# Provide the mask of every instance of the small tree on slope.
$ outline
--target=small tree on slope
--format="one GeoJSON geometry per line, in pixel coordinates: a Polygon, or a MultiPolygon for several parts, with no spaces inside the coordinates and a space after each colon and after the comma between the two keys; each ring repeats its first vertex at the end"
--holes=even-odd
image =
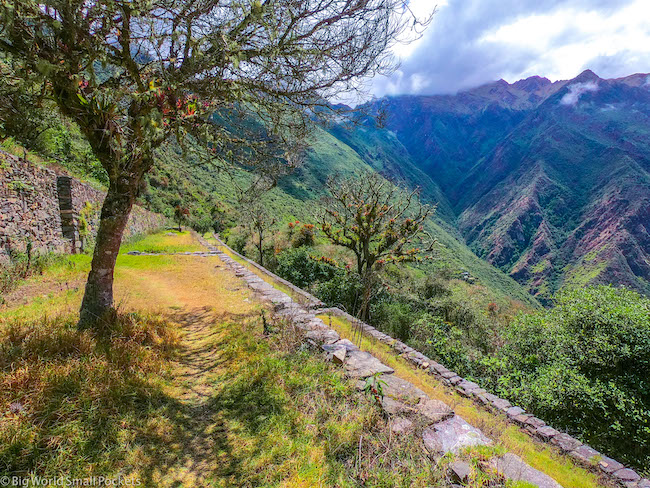
{"type": "Polygon", "coordinates": [[[357,271],[363,283],[363,293],[361,309],[361,319],[366,321],[373,285],[374,271],[378,267],[391,263],[397,264],[422,260],[422,255],[430,251],[434,242],[423,230],[422,224],[434,212],[434,208],[420,203],[417,190],[407,192],[389,182],[375,172],[358,177],[346,179],[329,178],[327,187],[331,195],[326,202],[326,207],[321,219],[321,229],[332,243],[348,248],[354,253],[357,261],[357,271]],[[422,241],[422,237],[426,237],[428,242],[422,241]],[[419,248],[416,242],[421,242],[419,248]]]}
{"type": "Polygon", "coordinates": [[[359,87],[359,79],[390,71],[395,67],[389,50],[405,31],[412,29],[414,19],[405,1],[395,0],[0,0],[2,15],[0,37],[0,53],[27,76],[37,75],[64,115],[76,122],[108,175],[109,187],[102,209],[94,254],[81,308],[79,327],[90,327],[113,306],[113,272],[125,225],[145,174],[152,168],[155,149],[173,136],[182,144],[188,135],[208,149],[217,163],[246,163],[249,168],[264,161],[275,168],[292,161],[289,150],[304,137],[313,116],[326,114],[324,101],[359,87]]]}

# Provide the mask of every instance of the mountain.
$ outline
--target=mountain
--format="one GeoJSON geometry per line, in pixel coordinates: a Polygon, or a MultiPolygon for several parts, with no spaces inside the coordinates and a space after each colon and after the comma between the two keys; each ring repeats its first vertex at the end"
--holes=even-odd
{"type": "Polygon", "coordinates": [[[385,128],[396,137],[409,154],[409,162],[428,175],[453,211],[453,221],[469,246],[480,256],[510,275],[541,300],[548,300],[558,289],[596,283],[612,283],[650,294],[650,90],[650,76],[643,73],[607,81],[588,70],[571,80],[552,82],[545,78],[533,77],[510,84],[502,80],[454,95],[426,96],[399,96],[372,102],[366,109],[384,112],[385,128]]]}

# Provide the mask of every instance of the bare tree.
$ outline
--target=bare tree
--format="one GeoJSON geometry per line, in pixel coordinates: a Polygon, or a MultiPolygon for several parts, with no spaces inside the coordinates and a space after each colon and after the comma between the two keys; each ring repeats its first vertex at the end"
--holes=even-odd
{"type": "Polygon", "coordinates": [[[332,243],[350,249],[356,257],[357,265],[356,269],[362,281],[363,289],[361,312],[361,320],[367,320],[374,279],[375,268],[391,263],[396,264],[421,260],[423,255],[431,251],[434,241],[423,229],[423,222],[434,213],[435,208],[420,202],[417,190],[406,191],[388,181],[375,172],[356,177],[343,179],[333,177],[328,180],[327,187],[331,195],[326,201],[325,210],[321,217],[321,229],[332,243]]]}
{"type": "Polygon", "coordinates": [[[415,20],[404,0],[24,0],[2,1],[0,51],[29,76],[38,75],[48,96],[55,100],[62,113],[77,123],[106,172],[110,183],[102,212],[93,259],[80,314],[80,327],[90,326],[113,305],[113,272],[124,229],[144,176],[152,167],[155,149],[172,137],[183,145],[189,135],[206,150],[206,160],[222,165],[246,163],[245,168],[286,166],[291,150],[299,147],[313,119],[328,116],[327,100],[362,87],[362,79],[391,71],[396,66],[389,49],[404,33],[429,22],[415,20]]]}
{"type": "Polygon", "coordinates": [[[248,203],[246,207],[245,207],[244,218],[248,220],[248,224],[250,228],[254,245],[258,248],[259,261],[260,265],[264,266],[264,241],[267,232],[276,224],[276,220],[267,210],[263,203],[258,201],[248,203]]]}

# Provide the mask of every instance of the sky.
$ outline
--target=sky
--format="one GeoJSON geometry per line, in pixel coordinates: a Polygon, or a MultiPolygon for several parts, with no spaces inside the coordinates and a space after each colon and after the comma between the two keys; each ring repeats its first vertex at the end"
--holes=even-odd
{"type": "Polygon", "coordinates": [[[424,15],[438,5],[431,24],[420,39],[409,44],[395,46],[395,53],[401,60],[400,68],[389,77],[378,77],[371,81],[370,92],[378,97],[399,94],[430,94],[451,93],[501,79],[511,82],[534,75],[545,76],[553,81],[572,78],[589,68],[602,78],[614,78],[641,72],[650,73],[650,0],[438,0],[410,0],[409,5],[416,13],[424,15]]]}

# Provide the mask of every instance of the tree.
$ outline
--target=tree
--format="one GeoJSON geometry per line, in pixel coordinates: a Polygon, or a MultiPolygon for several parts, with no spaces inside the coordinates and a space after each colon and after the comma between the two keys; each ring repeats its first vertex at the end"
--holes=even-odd
{"type": "Polygon", "coordinates": [[[291,164],[295,147],[299,147],[313,120],[331,115],[327,101],[342,93],[360,89],[363,78],[391,71],[395,65],[389,48],[418,23],[402,0],[1,0],[0,53],[28,77],[40,77],[44,93],[54,100],[62,113],[77,123],[107,174],[109,182],[107,195],[103,204],[94,254],[81,308],[79,327],[90,326],[113,306],[113,272],[124,229],[145,174],[152,168],[156,148],[173,137],[189,151],[195,147],[185,139],[191,136],[207,162],[230,165],[246,162],[245,167],[275,169],[291,164]]]}
{"type": "Polygon", "coordinates": [[[189,218],[190,212],[189,208],[181,203],[178,203],[174,208],[174,219],[178,226],[178,232],[180,233],[182,230],[182,224],[186,222],[189,218]]]}
{"type": "Polygon", "coordinates": [[[326,200],[325,210],[321,217],[321,230],[332,243],[348,248],[354,253],[357,263],[356,269],[363,283],[363,293],[361,311],[361,319],[366,321],[373,284],[373,275],[376,267],[391,263],[396,264],[421,260],[423,254],[431,250],[433,239],[428,238],[428,242],[424,244],[423,237],[428,237],[421,224],[434,212],[435,208],[420,203],[417,190],[406,191],[394,185],[376,173],[369,173],[360,176],[346,179],[330,178],[327,184],[331,197],[326,200]],[[414,246],[417,241],[422,241],[421,247],[414,246]]]}
{"type": "Polygon", "coordinates": [[[258,250],[260,265],[264,266],[264,246],[265,233],[275,225],[276,220],[273,216],[269,214],[265,206],[258,201],[250,203],[246,208],[245,217],[248,221],[253,239],[254,244],[258,250]]]}

